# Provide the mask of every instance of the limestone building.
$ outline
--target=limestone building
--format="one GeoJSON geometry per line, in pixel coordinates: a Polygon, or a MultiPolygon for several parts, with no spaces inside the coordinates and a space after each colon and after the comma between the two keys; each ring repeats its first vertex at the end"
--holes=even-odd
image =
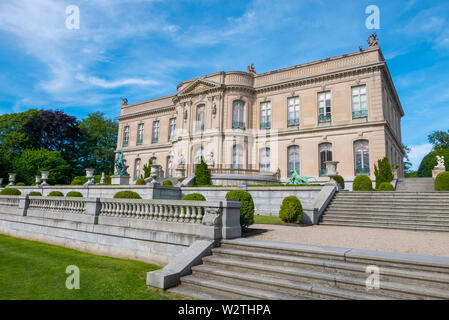
{"type": "Polygon", "coordinates": [[[374,163],[387,154],[391,163],[398,166],[398,175],[403,176],[403,152],[401,146],[401,118],[404,113],[385,60],[377,41],[371,41],[368,49],[282,69],[258,74],[251,65],[246,72],[237,71],[219,72],[184,81],[177,86],[177,92],[172,95],[128,105],[126,99],[121,108],[117,150],[122,149],[133,182],[142,174],[142,167],[151,158],[162,167],[165,176],[175,176],[175,170],[181,163],[185,163],[186,175],[190,175],[199,159],[203,157],[208,161],[213,173],[259,174],[279,177],[282,182],[288,179],[290,170],[294,169],[302,176],[324,179],[326,172],[325,162],[330,160],[339,161],[338,172],[349,181],[359,174],[374,175],[374,163]]]}

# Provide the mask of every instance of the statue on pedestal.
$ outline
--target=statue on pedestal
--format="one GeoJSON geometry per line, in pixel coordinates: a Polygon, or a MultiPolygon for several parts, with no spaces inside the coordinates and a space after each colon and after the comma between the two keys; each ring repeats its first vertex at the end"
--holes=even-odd
{"type": "Polygon", "coordinates": [[[445,161],[444,156],[438,156],[437,154],[436,158],[437,160],[437,164],[436,168],[445,168],[445,161]]]}
{"type": "Polygon", "coordinates": [[[126,165],[124,160],[123,157],[123,151],[121,150],[119,150],[117,154],[117,159],[116,157],[115,164],[116,170],[115,175],[120,176],[129,176],[127,169],[129,166],[126,165]]]}
{"type": "Polygon", "coordinates": [[[309,184],[308,178],[307,177],[301,176],[295,171],[297,170],[292,170],[290,171],[291,177],[287,183],[288,185],[303,184],[309,184]]]}

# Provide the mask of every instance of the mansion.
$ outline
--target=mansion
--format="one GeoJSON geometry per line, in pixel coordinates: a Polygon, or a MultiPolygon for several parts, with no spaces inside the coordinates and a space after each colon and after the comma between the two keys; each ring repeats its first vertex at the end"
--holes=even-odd
{"type": "Polygon", "coordinates": [[[300,175],[324,181],[326,173],[326,161],[339,161],[337,172],[349,181],[359,174],[374,175],[374,164],[387,154],[391,164],[397,165],[399,177],[403,175],[403,155],[401,139],[401,118],[404,113],[384,57],[376,40],[368,49],[273,71],[257,74],[253,65],[249,66],[247,72],[236,71],[218,72],[181,82],[177,87],[177,92],[172,95],[128,105],[124,98],[120,114],[117,151],[122,149],[132,184],[143,172],[142,167],[151,159],[161,167],[165,177],[174,177],[179,166],[185,167],[185,175],[189,177],[194,171],[195,164],[203,157],[208,163],[212,173],[230,174],[235,173],[275,176],[283,182],[287,180],[291,170],[296,170],[300,175]]]}

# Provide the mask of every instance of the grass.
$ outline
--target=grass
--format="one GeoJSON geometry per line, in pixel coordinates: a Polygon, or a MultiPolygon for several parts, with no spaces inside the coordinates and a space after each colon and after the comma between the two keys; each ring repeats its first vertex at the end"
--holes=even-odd
{"type": "Polygon", "coordinates": [[[58,246],[0,235],[0,300],[27,300],[31,299],[48,300],[60,299],[65,300],[153,300],[186,299],[187,297],[154,289],[149,290],[146,284],[146,272],[156,270],[160,267],[137,261],[118,259],[90,254],[58,246]],[[68,276],[65,272],[68,265],[75,265],[79,267],[80,273],[80,289],[68,290],[65,285],[68,276]]]}
{"type": "Polygon", "coordinates": [[[253,223],[258,224],[266,224],[281,225],[285,223],[277,216],[269,216],[259,215],[255,215],[254,218],[255,222],[253,223]]]}

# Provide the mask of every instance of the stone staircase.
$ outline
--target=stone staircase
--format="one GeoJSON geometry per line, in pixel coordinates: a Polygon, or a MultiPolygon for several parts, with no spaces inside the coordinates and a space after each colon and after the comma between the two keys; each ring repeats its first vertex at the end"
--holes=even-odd
{"type": "Polygon", "coordinates": [[[396,191],[403,192],[433,192],[434,190],[434,179],[432,178],[402,178],[397,181],[396,191]]]}
{"type": "Polygon", "coordinates": [[[402,192],[398,191],[392,192],[343,192],[337,193],[329,205],[321,218],[320,224],[329,225],[400,229],[426,231],[449,231],[449,192],[402,192]]]}
{"type": "Polygon", "coordinates": [[[203,264],[192,267],[192,274],[181,278],[181,284],[170,291],[205,299],[274,299],[278,300],[341,299],[373,300],[384,299],[449,299],[449,258],[424,256],[405,254],[307,245],[240,238],[222,241],[221,246],[212,250],[212,256],[203,258],[203,264]],[[366,284],[368,275],[366,268],[373,265],[380,267],[380,288],[368,290],[366,284]]]}

